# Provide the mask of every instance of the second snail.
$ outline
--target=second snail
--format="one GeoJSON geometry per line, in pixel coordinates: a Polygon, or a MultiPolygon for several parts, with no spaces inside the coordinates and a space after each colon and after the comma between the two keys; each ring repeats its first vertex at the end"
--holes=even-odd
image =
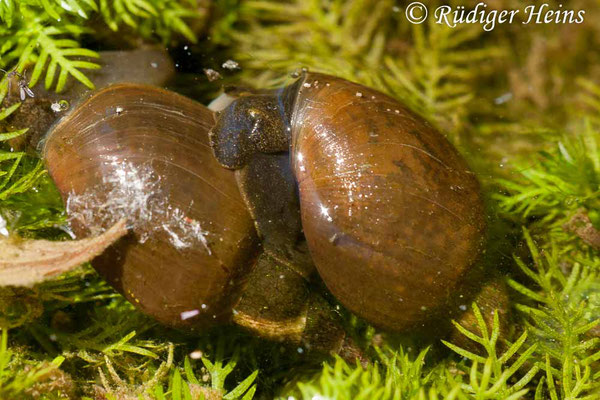
{"type": "Polygon", "coordinates": [[[328,75],[307,72],[294,83],[277,91],[241,95],[218,113],[180,95],[149,86],[126,84],[111,86],[91,96],[55,125],[42,143],[42,152],[48,171],[62,194],[77,237],[103,230],[125,216],[131,233],[92,262],[101,275],[133,304],[165,325],[197,331],[215,324],[233,322],[261,336],[300,344],[309,349],[352,357],[361,353],[347,336],[319,283],[321,279],[339,303],[375,326],[398,333],[427,328],[437,337],[446,336],[449,318],[462,318],[458,306],[484,290],[478,265],[485,242],[485,213],[477,179],[454,147],[427,122],[395,100],[373,89],[328,75]]]}

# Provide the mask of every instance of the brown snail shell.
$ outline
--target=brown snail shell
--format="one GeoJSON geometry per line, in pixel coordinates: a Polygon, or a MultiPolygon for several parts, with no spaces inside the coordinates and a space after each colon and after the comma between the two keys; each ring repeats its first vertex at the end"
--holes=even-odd
{"type": "Polygon", "coordinates": [[[451,144],[428,123],[391,98],[369,88],[337,78],[309,73],[303,79],[297,93],[291,118],[293,167],[299,187],[303,227],[313,259],[321,276],[333,294],[348,308],[377,325],[394,330],[403,330],[424,320],[433,311],[446,303],[479,255],[482,245],[484,226],[484,213],[477,179],[451,144]]]}
{"type": "Polygon", "coordinates": [[[182,96],[149,86],[121,84],[99,91],[60,121],[50,132],[43,147],[43,156],[50,174],[63,196],[77,236],[84,236],[94,231],[104,229],[119,218],[128,217],[132,233],[93,261],[93,265],[105,279],[135,305],[164,324],[179,327],[198,327],[230,319],[232,307],[239,299],[246,274],[251,267],[258,251],[257,238],[252,220],[240,195],[233,172],[222,168],[215,160],[208,142],[207,133],[214,122],[213,113],[203,106],[182,96]]]}
{"type": "Polygon", "coordinates": [[[483,206],[477,179],[454,147],[427,122],[390,97],[370,88],[338,78],[322,74],[306,73],[294,84],[274,93],[241,97],[221,113],[210,137],[215,155],[225,167],[240,168],[257,152],[269,153],[289,150],[300,195],[302,224],[311,255],[320,275],[334,296],[352,311],[378,326],[398,331],[414,327],[440,313],[452,297],[462,294],[462,284],[481,253],[484,240],[485,223],[483,206]]]}

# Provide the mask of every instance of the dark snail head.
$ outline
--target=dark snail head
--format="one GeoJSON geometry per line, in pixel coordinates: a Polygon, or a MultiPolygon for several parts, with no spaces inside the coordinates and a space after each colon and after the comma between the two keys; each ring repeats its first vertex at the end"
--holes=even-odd
{"type": "Polygon", "coordinates": [[[269,153],[288,150],[289,138],[288,119],[284,114],[284,108],[281,103],[281,98],[270,95],[260,95],[241,96],[223,111],[215,126],[211,131],[210,140],[216,157],[222,165],[228,168],[238,169],[247,164],[251,155],[258,152],[269,153]],[[218,136],[212,132],[219,132],[218,136]]]}
{"type": "Polygon", "coordinates": [[[395,100],[377,91],[342,79],[320,74],[307,73],[293,85],[271,94],[271,100],[249,96],[238,100],[222,112],[211,134],[215,155],[224,166],[237,167],[254,152],[284,151],[290,148],[291,164],[300,195],[302,225],[314,263],[328,288],[349,309],[378,326],[399,331],[420,325],[443,310],[453,297],[464,295],[463,283],[478,259],[483,246],[485,226],[484,212],[478,182],[466,163],[449,142],[428,123],[395,100]],[[275,132],[275,139],[271,141],[272,129],[261,132],[252,131],[253,121],[247,110],[261,107],[265,104],[277,105],[277,111],[270,108],[260,117],[278,119],[270,122],[261,121],[261,125],[288,130],[275,132]],[[281,137],[289,137],[290,143],[282,144],[281,137]]]}
{"type": "Polygon", "coordinates": [[[233,172],[222,168],[215,160],[208,142],[208,131],[214,124],[214,114],[203,106],[179,95],[149,86],[123,84],[109,87],[95,94],[57,124],[48,135],[43,150],[45,163],[65,202],[76,236],[82,236],[106,228],[120,218],[128,218],[131,233],[93,261],[93,265],[106,280],[142,311],[171,326],[198,327],[228,320],[234,304],[239,300],[244,282],[258,253],[258,242],[253,223],[239,192],[233,172]]]}

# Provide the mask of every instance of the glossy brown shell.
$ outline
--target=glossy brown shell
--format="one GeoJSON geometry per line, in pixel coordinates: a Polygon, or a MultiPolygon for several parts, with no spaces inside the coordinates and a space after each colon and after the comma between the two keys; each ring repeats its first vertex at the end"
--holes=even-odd
{"type": "Polygon", "coordinates": [[[106,280],[142,311],[171,326],[201,327],[230,318],[231,308],[239,299],[241,288],[257,253],[257,239],[253,223],[239,192],[233,172],[223,168],[215,161],[206,134],[214,122],[213,113],[203,106],[179,95],[152,87],[128,84],[112,86],[95,94],[56,125],[47,138],[43,151],[45,162],[66,203],[77,236],[84,236],[94,231],[105,228],[119,218],[127,217],[132,233],[93,261],[93,265],[106,280]]]}
{"type": "Polygon", "coordinates": [[[307,73],[299,84],[291,118],[293,167],[299,186],[303,227],[313,259],[321,276],[332,293],[348,308],[376,325],[389,329],[401,331],[424,322],[447,304],[449,297],[460,295],[460,283],[480,254],[484,233],[484,214],[478,182],[466,163],[448,141],[428,123],[388,96],[360,85],[326,75],[307,73]]]}

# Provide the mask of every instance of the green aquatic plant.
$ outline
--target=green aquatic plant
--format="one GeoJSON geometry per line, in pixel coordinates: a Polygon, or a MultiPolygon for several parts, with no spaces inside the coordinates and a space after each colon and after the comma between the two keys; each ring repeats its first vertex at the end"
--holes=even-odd
{"type": "Polygon", "coordinates": [[[42,393],[51,397],[53,391],[55,395],[59,396],[61,391],[64,392],[69,390],[70,382],[65,376],[59,376],[57,373],[64,359],[63,357],[59,356],[55,358],[50,362],[29,360],[25,360],[15,354],[15,352],[8,348],[8,333],[6,329],[1,329],[0,344],[0,398],[5,399],[21,399],[33,397],[33,393],[42,393]],[[56,382],[61,378],[63,382],[56,382]],[[47,383],[47,387],[43,387],[44,383],[47,383]]]}
{"type": "MultiPolygon", "coordinates": [[[[62,202],[44,170],[42,161],[27,155],[25,151],[13,151],[9,144],[10,141],[26,134],[29,128],[24,128],[0,134],[0,228],[6,234],[9,230],[23,233],[30,232],[54,226],[64,221],[62,202]]],[[[18,109],[22,103],[16,103],[0,110],[0,123],[18,109]]]]}
{"type": "Polygon", "coordinates": [[[448,342],[442,342],[463,360],[457,361],[446,360],[434,362],[427,355],[430,349],[426,348],[415,355],[402,349],[394,350],[387,345],[382,348],[376,348],[377,353],[372,363],[363,368],[359,363],[352,365],[338,357],[331,363],[326,363],[321,371],[309,380],[297,383],[296,387],[281,398],[298,397],[302,399],[320,398],[335,399],[430,399],[484,399],[511,400],[524,398],[533,389],[528,387],[540,370],[533,357],[537,345],[525,345],[528,336],[526,331],[513,343],[503,343],[505,350],[500,353],[500,321],[496,312],[490,329],[486,324],[478,306],[474,303],[472,307],[481,335],[473,333],[457,323],[456,328],[468,339],[482,346],[485,351],[484,355],[477,354],[448,342]]]}
{"type": "Polygon", "coordinates": [[[500,324],[498,313],[494,312],[491,330],[489,330],[478,306],[474,302],[472,308],[481,336],[474,333],[454,322],[454,326],[465,336],[483,347],[487,356],[485,357],[445,341],[441,341],[452,350],[470,362],[459,366],[469,375],[469,382],[462,385],[463,389],[477,399],[516,399],[521,398],[530,390],[526,387],[539,372],[539,366],[532,362],[532,356],[536,349],[537,343],[523,348],[528,335],[527,331],[523,332],[515,342],[506,344],[506,349],[502,354],[498,354],[500,334],[500,324]],[[516,380],[513,376],[519,376],[516,380]]]}
{"type": "MultiPolygon", "coordinates": [[[[577,80],[577,83],[582,90],[581,97],[581,103],[586,106],[582,114],[597,126],[600,126],[600,85],[588,79],[582,77],[577,80]]],[[[575,112],[580,112],[579,110],[575,110],[575,112]]]]}
{"type": "Polygon", "coordinates": [[[552,399],[596,398],[600,393],[600,373],[597,369],[597,363],[600,358],[600,341],[593,331],[600,323],[600,310],[597,303],[590,302],[588,297],[589,285],[600,282],[596,273],[577,262],[568,265],[569,270],[565,273],[560,263],[568,261],[560,258],[558,250],[554,244],[541,252],[526,229],[524,237],[532,256],[533,262],[531,267],[527,265],[519,258],[515,259],[517,264],[526,276],[538,286],[538,290],[532,289],[513,279],[509,280],[509,284],[527,299],[527,303],[518,304],[517,309],[526,316],[524,324],[532,334],[537,347],[536,354],[539,366],[545,370],[545,383],[552,399]]]}
{"type": "MultiPolygon", "coordinates": [[[[3,330],[0,346],[0,399],[22,398],[27,399],[39,398],[39,394],[47,397],[42,398],[72,398],[78,387],[67,371],[75,371],[89,377],[89,372],[96,371],[96,383],[86,391],[95,393],[93,398],[100,398],[120,400],[141,398],[161,400],[202,399],[251,400],[257,388],[255,381],[260,371],[255,370],[233,385],[229,378],[235,370],[240,358],[238,350],[231,354],[224,352],[227,345],[224,339],[219,339],[213,351],[201,352],[197,350],[191,353],[196,358],[200,358],[201,364],[191,360],[187,355],[180,357],[180,352],[175,355],[175,346],[172,342],[156,343],[146,340],[135,339],[136,332],[130,332],[119,338],[131,325],[151,328],[152,324],[143,323],[134,315],[129,314],[130,322],[124,321],[125,311],[112,317],[104,315],[104,322],[97,321],[94,326],[69,336],[40,325],[31,325],[28,330],[35,339],[40,341],[48,354],[56,354],[57,347],[61,348],[60,355],[49,361],[43,359],[28,359],[27,350],[23,348],[12,351],[7,347],[7,329],[3,330]],[[115,332],[107,328],[117,323],[115,332]],[[112,341],[108,336],[114,336],[116,341],[112,341]],[[75,340],[71,344],[65,340],[75,340]]],[[[128,304],[122,300],[123,307],[128,304]]]]}
{"type": "Polygon", "coordinates": [[[515,179],[499,179],[498,182],[507,192],[495,196],[501,208],[507,213],[519,216],[524,220],[531,219],[531,229],[549,234],[553,239],[566,243],[575,240],[570,221],[581,216],[587,217],[593,226],[600,227],[600,145],[598,141],[599,131],[588,119],[577,135],[564,135],[552,150],[539,152],[536,157],[519,162],[514,173],[515,179]]]}
{"type": "MultiPolygon", "coordinates": [[[[367,367],[335,358],[316,367],[298,355],[293,361],[275,345],[248,338],[232,328],[198,338],[182,337],[150,321],[119,296],[88,265],[26,291],[2,291],[0,310],[17,303],[31,306],[25,317],[16,320],[9,333],[3,329],[0,350],[0,398],[128,398],[170,399],[276,397],[288,398],[477,399],[592,399],[600,397],[600,327],[600,260],[595,240],[600,224],[598,197],[600,186],[600,155],[598,145],[600,105],[599,75],[591,68],[575,69],[577,65],[596,65],[600,46],[582,46],[594,37],[600,23],[591,0],[576,2],[587,11],[585,24],[577,28],[503,25],[486,34],[477,25],[451,28],[434,24],[412,25],[405,21],[403,8],[392,1],[219,0],[210,5],[214,12],[208,28],[213,45],[201,44],[207,59],[235,59],[242,67],[235,77],[262,88],[280,85],[297,67],[326,72],[374,87],[402,101],[434,123],[466,152],[469,161],[488,173],[480,175],[487,193],[498,205],[508,252],[518,254],[504,265],[516,310],[510,322],[496,318],[486,326],[476,305],[472,307],[480,330],[475,333],[456,325],[461,334],[480,348],[480,353],[448,342],[435,342],[429,347],[401,346],[385,339],[367,367]],[[515,336],[502,337],[500,325],[513,324],[515,336]],[[569,42],[568,56],[558,57],[563,50],[569,42]]],[[[22,78],[30,85],[43,84],[58,92],[74,81],[90,85],[86,73],[97,66],[98,44],[130,43],[129,38],[172,43],[174,36],[193,43],[200,39],[196,25],[206,18],[208,3],[189,0],[0,0],[0,67],[10,72],[0,82],[0,99],[6,96],[9,78],[14,92],[22,78]]],[[[0,135],[0,214],[10,234],[66,240],[64,208],[40,162],[24,153],[10,150],[10,141],[26,133],[27,127],[15,127],[0,135]]],[[[365,346],[374,338],[373,329],[349,323],[348,328],[365,346]]],[[[0,121],[19,107],[19,102],[0,110],[0,121]]],[[[516,2],[499,0],[497,7],[516,8],[516,2]]]]}
{"type": "Polygon", "coordinates": [[[235,353],[231,358],[226,359],[224,355],[224,340],[219,340],[213,362],[203,354],[200,358],[203,365],[204,377],[199,379],[188,356],[184,357],[183,366],[174,365],[174,345],[169,345],[167,360],[161,363],[154,373],[142,382],[131,383],[123,380],[116,371],[107,357],[105,361],[105,367],[108,372],[109,380],[101,368],[99,371],[101,386],[97,389],[109,400],[137,399],[174,400],[213,399],[234,400],[252,400],[256,391],[256,386],[254,382],[258,374],[257,369],[241,381],[231,390],[226,389],[225,381],[235,368],[239,359],[239,354],[235,353]],[[210,381],[210,385],[207,385],[206,381],[210,381]]]}
{"type": "MultiPolygon", "coordinates": [[[[99,15],[107,29],[114,31],[122,30],[126,27],[145,38],[157,37],[167,44],[174,34],[181,35],[191,42],[196,42],[196,35],[188,25],[188,21],[204,19],[207,5],[194,0],[181,1],[175,0],[69,0],[65,1],[49,0],[5,0],[0,5],[0,68],[18,72],[17,78],[25,80],[25,84],[32,87],[44,76],[46,90],[53,88],[58,92],[63,90],[70,76],[90,88],[94,86],[83,71],[101,67],[93,60],[99,57],[97,52],[81,46],[81,40],[86,36],[94,35],[99,28],[91,25],[94,15],[99,15]],[[32,71],[31,76],[27,78],[26,69],[32,71]]],[[[0,101],[6,96],[12,76],[8,72],[0,82],[0,101]]]]}
{"type": "Polygon", "coordinates": [[[383,349],[377,349],[378,354],[375,362],[364,368],[359,364],[350,364],[338,357],[332,362],[326,363],[321,371],[309,381],[297,383],[297,387],[291,393],[298,392],[294,394],[287,394],[281,398],[297,397],[303,399],[317,398],[336,399],[359,399],[363,400],[376,398],[384,400],[391,399],[404,399],[416,397],[435,381],[435,372],[430,371],[426,363],[428,348],[424,349],[415,357],[402,349],[395,351],[388,348],[383,349]]]}
{"type": "MultiPolygon", "coordinates": [[[[41,162],[37,162],[34,167],[27,171],[23,171],[23,160],[27,155],[23,152],[16,152],[0,148],[0,162],[3,167],[0,171],[0,201],[4,201],[13,195],[25,192],[32,187],[35,183],[44,173],[41,162]]],[[[4,133],[0,133],[0,143],[16,138],[25,134],[28,130],[28,128],[18,130],[4,133]]],[[[0,121],[5,119],[19,108],[20,103],[16,103],[10,107],[0,110],[0,121]]]]}

